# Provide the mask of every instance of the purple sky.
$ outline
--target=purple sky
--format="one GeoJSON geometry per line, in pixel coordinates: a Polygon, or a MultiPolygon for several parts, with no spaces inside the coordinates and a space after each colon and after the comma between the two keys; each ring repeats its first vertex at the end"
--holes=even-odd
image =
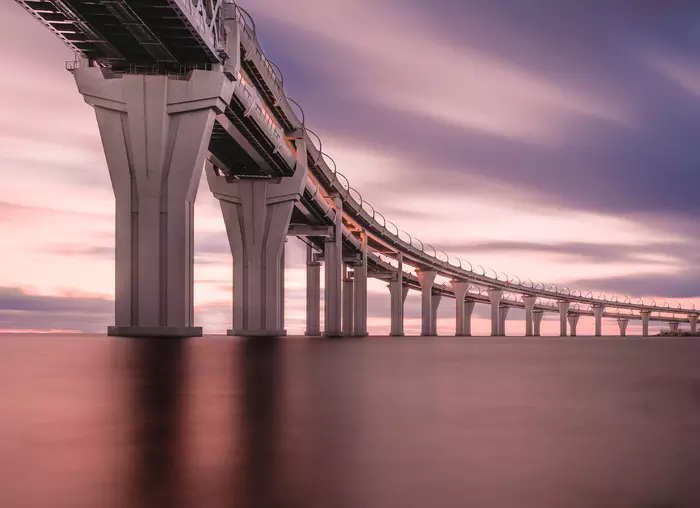
{"type": "MultiPolygon", "coordinates": [[[[526,279],[647,298],[700,303],[698,200],[700,177],[700,3],[688,1],[470,0],[354,0],[259,0],[241,4],[253,15],[265,53],[284,71],[286,93],[304,106],[307,124],[323,138],[323,146],[355,188],[383,214],[410,234],[471,262],[526,279]]],[[[103,331],[113,320],[113,197],[93,112],[83,101],[63,63],[73,55],[63,44],[14,2],[0,3],[0,55],[5,71],[0,79],[0,284],[0,329],[103,331]]],[[[231,323],[231,259],[218,206],[203,181],[196,206],[196,319],[208,333],[222,333],[231,323]]],[[[304,328],[304,253],[298,241],[289,239],[287,263],[287,328],[291,334],[304,328]]],[[[370,332],[388,333],[389,294],[382,282],[370,281],[370,332]]],[[[444,300],[439,309],[439,333],[454,333],[454,300],[444,300]]],[[[406,332],[419,330],[419,295],[411,292],[406,303],[406,332]]],[[[489,333],[485,306],[476,306],[474,328],[477,333],[489,333]]],[[[507,331],[514,334],[524,331],[521,311],[511,311],[507,331]]],[[[581,319],[580,334],[592,331],[592,318],[581,319]]],[[[553,314],[543,325],[544,332],[557,330],[553,314]]]]}

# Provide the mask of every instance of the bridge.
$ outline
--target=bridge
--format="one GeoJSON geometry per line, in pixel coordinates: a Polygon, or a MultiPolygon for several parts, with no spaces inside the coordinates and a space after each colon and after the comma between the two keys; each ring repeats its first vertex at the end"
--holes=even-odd
{"type": "Polygon", "coordinates": [[[602,317],[615,318],[624,337],[629,320],[642,320],[642,335],[648,335],[650,320],[667,322],[673,331],[686,321],[693,335],[697,330],[698,313],[693,306],[598,294],[515,277],[473,265],[419,240],[389,221],[352,187],[323,148],[321,138],[306,126],[303,108],[284,93],[283,73],[262,52],[253,19],[231,0],[15,0],[76,52],[76,59],[66,64],[86,102],[95,110],[116,201],[116,251],[115,324],[108,329],[110,336],[201,336],[202,328],[194,326],[193,283],[193,207],[203,167],[212,193],[220,202],[234,263],[233,327],[228,334],[250,336],[284,336],[284,246],[287,235],[299,237],[307,246],[306,335],[367,336],[367,277],[386,280],[391,302],[391,335],[403,336],[403,305],[409,289],[421,293],[421,335],[436,335],[436,312],[443,297],[456,298],[455,335],[471,335],[471,316],[476,302],[491,306],[491,335],[504,335],[509,308],[525,308],[525,336],[538,336],[544,312],[559,313],[561,336],[575,335],[579,316],[594,316],[596,336],[602,335],[602,317]],[[324,330],[320,325],[320,264],[325,265],[324,330]]]}

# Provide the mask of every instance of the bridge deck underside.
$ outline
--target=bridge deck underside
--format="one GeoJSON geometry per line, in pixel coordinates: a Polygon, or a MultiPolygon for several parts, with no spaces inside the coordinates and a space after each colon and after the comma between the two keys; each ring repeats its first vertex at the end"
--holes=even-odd
{"type": "Polygon", "coordinates": [[[111,66],[115,71],[136,68],[146,69],[150,67],[171,68],[194,66],[204,67],[209,64],[218,62],[218,57],[212,52],[185,18],[173,0],[124,0],[109,2],[100,2],[85,0],[45,0],[41,1],[19,0],[22,5],[75,50],[84,54],[86,58],[111,66]]]}

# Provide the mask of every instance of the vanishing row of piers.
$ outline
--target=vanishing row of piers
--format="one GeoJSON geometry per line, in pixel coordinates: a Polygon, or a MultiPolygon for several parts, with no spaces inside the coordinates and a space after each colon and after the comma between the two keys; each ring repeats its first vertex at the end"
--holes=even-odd
{"type": "MultiPolygon", "coordinates": [[[[306,335],[367,336],[367,276],[387,279],[390,294],[391,336],[404,335],[404,303],[408,290],[400,252],[395,255],[399,263],[389,273],[368,272],[368,235],[363,229],[352,233],[361,243],[360,252],[348,261],[342,250],[349,231],[343,221],[343,203],[339,196],[326,196],[334,214],[333,224],[324,226],[326,233],[320,236],[290,228],[291,215],[304,194],[308,175],[308,159],[303,131],[288,140],[295,150],[296,166],[293,175],[267,179],[234,177],[219,170],[207,155],[214,122],[230,103],[234,86],[224,73],[196,70],[183,79],[161,75],[114,75],[99,66],[73,69],[79,92],[94,107],[116,200],[116,299],[115,326],[109,327],[109,335],[186,337],[202,335],[201,327],[194,326],[193,276],[194,244],[194,203],[203,166],[211,192],[220,204],[233,259],[233,326],[228,334],[246,336],[284,336],[284,244],[289,234],[315,238],[308,242],[306,312],[306,335]],[[321,263],[324,267],[324,326],[321,330],[321,263]]],[[[416,276],[421,292],[421,335],[436,335],[436,312],[443,296],[434,292],[437,270],[417,269],[416,276]]],[[[471,336],[471,317],[476,301],[470,298],[469,281],[453,280],[450,284],[456,300],[456,336],[471,336]]],[[[503,299],[504,290],[495,288],[489,290],[492,336],[505,335],[506,318],[510,307],[503,299]]],[[[544,310],[533,294],[521,297],[526,312],[525,336],[538,336],[544,310]]],[[[562,335],[575,335],[580,314],[565,300],[558,302],[562,335]]],[[[602,335],[603,306],[594,307],[595,335],[602,335]]],[[[643,335],[648,335],[651,312],[641,311],[643,335]]],[[[620,334],[625,336],[628,318],[619,317],[620,334]]],[[[692,333],[696,332],[697,314],[688,316],[692,333]]]]}

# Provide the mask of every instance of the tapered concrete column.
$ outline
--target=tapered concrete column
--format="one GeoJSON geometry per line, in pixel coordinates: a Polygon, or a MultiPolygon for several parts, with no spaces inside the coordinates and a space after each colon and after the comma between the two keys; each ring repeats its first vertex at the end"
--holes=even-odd
{"type": "Polygon", "coordinates": [[[544,311],[540,309],[533,310],[533,336],[540,336],[541,321],[542,321],[544,311]]]}
{"type": "Polygon", "coordinates": [[[416,273],[418,279],[421,286],[421,335],[428,336],[432,335],[432,325],[433,321],[432,314],[433,305],[432,294],[432,289],[435,278],[438,273],[434,270],[417,270],[416,273]]]}
{"type": "Polygon", "coordinates": [[[158,336],[177,337],[202,336],[201,327],[194,327],[193,286],[193,214],[195,197],[216,114],[223,112],[232,95],[234,85],[220,72],[194,71],[182,80],[164,76],[114,75],[104,68],[87,67],[73,70],[78,89],[88,104],[94,107],[116,202],[115,273],[115,325],[108,328],[108,335],[125,336],[158,336]]]}
{"type": "Polygon", "coordinates": [[[691,314],[687,317],[689,318],[690,328],[690,333],[694,336],[697,332],[697,328],[698,314],[691,314]]]}
{"type": "Polygon", "coordinates": [[[341,324],[342,310],[342,295],[341,291],[342,269],[342,202],[337,195],[334,199],[335,212],[334,227],[334,235],[327,238],[324,244],[325,281],[324,316],[324,335],[330,337],[337,337],[342,336],[341,324]]]}
{"type": "Polygon", "coordinates": [[[471,318],[476,301],[472,300],[466,300],[464,307],[463,330],[463,336],[471,336],[471,318]]]}
{"type": "Polygon", "coordinates": [[[593,311],[595,319],[595,336],[598,337],[602,336],[602,318],[605,308],[604,306],[594,305],[593,307],[593,311]]]}
{"type": "Polygon", "coordinates": [[[437,311],[442,298],[441,294],[436,293],[432,294],[431,301],[431,325],[430,336],[437,336],[437,311]]]}
{"type": "Polygon", "coordinates": [[[310,336],[317,336],[321,335],[320,326],[320,269],[321,263],[314,260],[313,253],[313,248],[309,245],[307,248],[307,263],[306,308],[306,330],[305,335],[310,336]]]}
{"type": "Polygon", "coordinates": [[[282,247],[282,251],[280,257],[280,264],[279,268],[280,280],[279,302],[280,312],[280,325],[281,329],[285,329],[285,270],[286,266],[285,257],[287,241],[288,241],[286,235],[282,247]]]}
{"type": "Polygon", "coordinates": [[[393,278],[388,285],[390,293],[391,313],[391,321],[390,336],[404,336],[404,305],[405,299],[408,293],[408,287],[403,285],[403,279],[402,258],[401,254],[397,254],[398,265],[393,278]]]}
{"type": "Polygon", "coordinates": [[[679,330],[679,323],[677,322],[671,322],[670,324],[669,322],[669,327],[672,332],[677,333],[679,330]]]}
{"type": "Polygon", "coordinates": [[[305,144],[303,140],[296,139],[297,161],[294,176],[272,180],[232,180],[218,173],[210,162],[205,166],[210,190],[220,202],[234,263],[234,295],[233,328],[227,332],[231,335],[256,336],[274,336],[285,335],[280,294],[283,290],[283,276],[280,261],[294,203],[299,200],[304,187],[307,173],[305,144]]]}
{"type": "Polygon", "coordinates": [[[525,336],[533,336],[533,312],[537,297],[529,295],[523,295],[522,298],[525,308],[525,323],[526,325],[525,336]]]}
{"type": "Polygon", "coordinates": [[[569,313],[568,317],[568,321],[570,329],[570,336],[575,337],[576,335],[577,324],[580,316],[578,313],[569,313]]]}
{"type": "Polygon", "coordinates": [[[342,327],[343,334],[346,336],[350,336],[353,332],[354,316],[354,283],[353,279],[349,277],[347,266],[344,268],[345,274],[343,281],[343,304],[342,327]]]}
{"type": "Polygon", "coordinates": [[[505,331],[505,327],[507,315],[509,311],[509,307],[507,306],[501,306],[499,309],[499,336],[504,336],[506,335],[505,331]]]}
{"type": "Polygon", "coordinates": [[[367,247],[367,234],[363,230],[362,235],[362,261],[354,266],[354,319],[353,336],[367,336],[367,264],[368,260],[367,247]]]}
{"type": "Polygon", "coordinates": [[[626,331],[628,323],[628,318],[618,318],[617,320],[619,327],[620,332],[620,336],[622,337],[626,336],[626,331]]]}
{"type": "Polygon", "coordinates": [[[491,336],[499,336],[499,331],[500,313],[499,309],[501,298],[502,298],[503,290],[497,289],[489,289],[488,292],[491,303],[491,336]]]}
{"type": "Polygon", "coordinates": [[[640,312],[642,323],[642,336],[646,337],[647,336],[649,335],[649,323],[650,319],[651,311],[642,311],[640,312]]]}
{"type": "Polygon", "coordinates": [[[567,336],[567,315],[570,303],[571,302],[565,301],[558,301],[557,304],[559,309],[560,317],[560,336],[567,336]]]}
{"type": "Polygon", "coordinates": [[[465,330],[465,299],[469,286],[469,282],[453,280],[450,283],[455,296],[456,304],[456,315],[455,336],[462,336],[466,335],[465,330]]]}
{"type": "Polygon", "coordinates": [[[405,300],[409,290],[408,286],[399,284],[399,280],[392,280],[388,286],[391,298],[391,327],[390,336],[403,336],[404,334],[403,312],[405,300]]]}

